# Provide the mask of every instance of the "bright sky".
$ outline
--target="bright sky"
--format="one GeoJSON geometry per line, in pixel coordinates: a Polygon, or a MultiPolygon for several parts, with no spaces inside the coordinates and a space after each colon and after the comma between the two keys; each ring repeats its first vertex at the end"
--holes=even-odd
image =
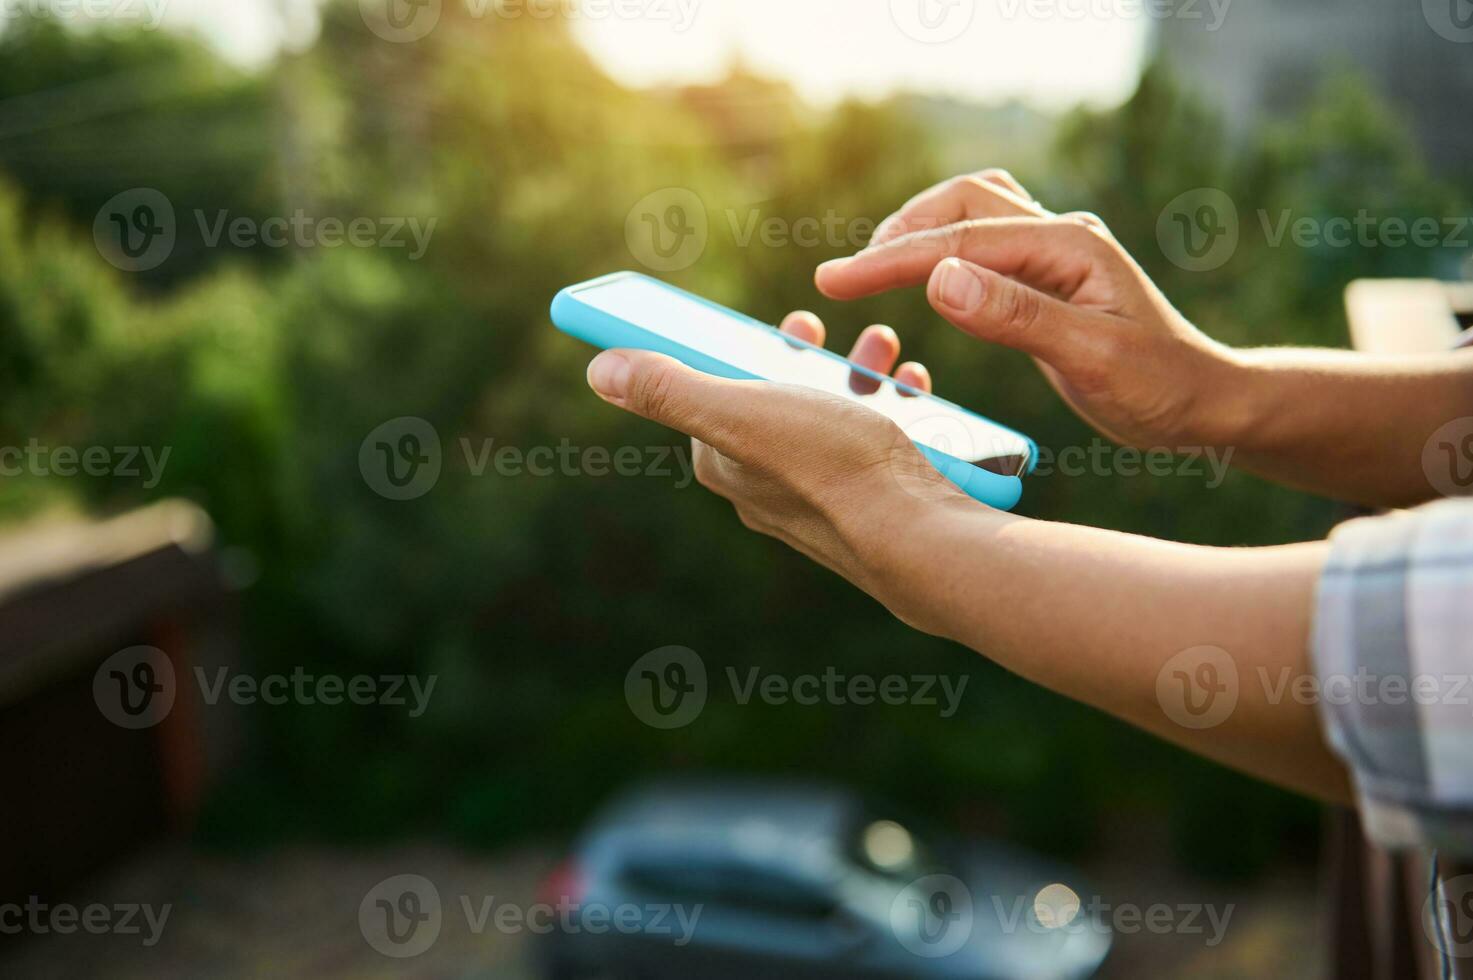
{"type": "MultiPolygon", "coordinates": [[[[1114,103],[1130,93],[1147,49],[1150,21],[1128,0],[430,0],[465,4],[488,17],[572,12],[574,34],[611,74],[630,85],[717,80],[735,56],[762,73],[786,79],[811,101],[824,105],[846,95],[878,96],[901,88],[988,101],[1017,96],[1047,107],[1079,102],[1114,103]],[[505,5],[500,15],[488,11],[488,3],[505,5]]],[[[315,0],[118,0],[117,6],[142,17],[158,12],[166,25],[199,31],[235,60],[260,64],[285,40],[311,37],[315,0]]],[[[76,0],[18,0],[22,3],[65,4],[76,0]]]]}
{"type": "MultiPolygon", "coordinates": [[[[1116,103],[1132,92],[1146,51],[1149,25],[1145,18],[1107,11],[1129,11],[1131,4],[1078,0],[683,0],[695,8],[688,27],[681,32],[678,12],[664,19],[581,18],[575,22],[575,35],[615,77],[637,86],[659,81],[714,80],[735,53],[760,72],[789,80],[813,102],[827,103],[848,94],[883,95],[900,88],[956,95],[983,102],[1019,95],[1035,103],[1054,106],[1081,101],[1116,103]]],[[[652,9],[679,10],[682,0],[630,0],[652,9]]],[[[621,0],[607,0],[616,11],[621,0]]]]}

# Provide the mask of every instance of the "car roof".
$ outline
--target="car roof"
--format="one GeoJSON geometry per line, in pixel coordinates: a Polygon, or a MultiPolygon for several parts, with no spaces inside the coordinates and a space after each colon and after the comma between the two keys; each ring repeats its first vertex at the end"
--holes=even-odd
{"type": "Polygon", "coordinates": [[[828,879],[838,872],[845,859],[847,838],[863,810],[858,796],[818,783],[725,779],[664,781],[643,784],[615,799],[591,824],[581,847],[585,860],[606,872],[632,866],[647,868],[669,865],[743,866],[812,879],[828,879]]]}

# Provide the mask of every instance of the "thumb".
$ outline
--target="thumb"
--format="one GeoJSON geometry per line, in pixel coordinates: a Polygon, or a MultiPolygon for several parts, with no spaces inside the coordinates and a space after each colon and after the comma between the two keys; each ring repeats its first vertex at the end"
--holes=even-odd
{"type": "Polygon", "coordinates": [[[1062,369],[1083,359],[1112,326],[1105,314],[1075,306],[988,269],[957,258],[948,258],[935,266],[927,286],[928,299],[935,310],[968,334],[1026,352],[1062,369]]]}
{"type": "Polygon", "coordinates": [[[644,350],[620,349],[600,352],[589,365],[586,377],[591,388],[603,399],[619,407],[697,438],[723,453],[736,454],[741,451],[757,399],[749,387],[755,383],[733,381],[700,372],[668,356],[644,350]]]}

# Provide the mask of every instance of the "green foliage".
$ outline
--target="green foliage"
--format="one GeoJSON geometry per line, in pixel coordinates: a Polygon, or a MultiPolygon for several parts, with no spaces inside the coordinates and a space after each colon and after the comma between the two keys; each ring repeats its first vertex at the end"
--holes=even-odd
{"type": "MultiPolygon", "coordinates": [[[[847,236],[943,175],[928,132],[898,103],[808,110],[783,87],[743,74],[710,89],[636,95],[603,78],[555,24],[527,21],[449,22],[419,44],[388,44],[364,30],[354,4],[330,5],[316,46],[252,77],[226,70],[191,43],[153,35],[76,36],[23,21],[0,37],[0,98],[62,99],[72,112],[0,144],[0,165],[15,190],[0,191],[0,428],[6,442],[171,446],[164,483],[149,492],[115,479],[0,482],[0,512],[16,519],[57,504],[107,512],[162,495],[190,496],[214,516],[224,545],[250,550],[261,576],[245,597],[246,650],[254,670],[438,675],[432,710],[418,720],[389,709],[254,708],[249,757],[214,798],[211,838],[244,847],[294,834],[365,840],[422,829],[485,845],[522,833],[570,829],[600,797],[637,775],[674,768],[817,774],[857,784],[934,812],[1062,850],[1088,848],[1109,808],[1165,808],[1184,854],[1264,861],[1279,830],[1301,826],[1306,811],[902,626],[866,597],[773,542],[745,533],[721,500],[670,479],[474,475],[460,446],[679,446],[673,434],[606,408],[581,383],[588,352],[549,328],[545,306],[559,286],[633,264],[623,233],[630,206],[661,187],[692,188],[711,214],[711,241],[701,261],[673,279],[772,321],[793,307],[816,308],[841,346],[869,321],[895,323],[950,397],[993,413],[1055,448],[1092,439],[1024,359],[940,328],[916,290],[840,307],[813,293],[812,266],[848,249],[842,240],[770,245],[745,236],[752,220],[834,216],[847,236]],[[193,208],[237,214],[402,215],[436,220],[432,246],[419,262],[389,249],[206,249],[189,228],[193,208]],[[969,690],[955,719],[925,709],[738,706],[724,672],[820,673],[831,665],[846,673],[964,673],[969,690]],[[88,239],[96,207],[121,189],[156,186],[176,203],[184,246],[155,273],[131,279],[104,264],[88,239]],[[698,723],[673,735],[643,727],[623,704],[624,672],[641,653],[670,643],[699,650],[713,679],[713,700],[698,723]],[[377,497],[358,473],[358,446],[376,425],[401,415],[430,420],[445,446],[445,471],[432,493],[409,503],[377,497]],[[90,116],[64,93],[111,87],[122,109],[90,116]]],[[[1445,214],[1451,198],[1427,179],[1376,101],[1349,80],[1235,157],[1217,139],[1214,119],[1154,69],[1123,108],[1069,117],[1039,195],[1055,206],[1097,209],[1187,313],[1230,342],[1339,343],[1338,289],[1349,276],[1425,270],[1426,254],[1326,255],[1247,242],[1255,207],[1347,214],[1361,206],[1445,214]],[[1154,221],[1168,199],[1198,185],[1226,188],[1244,213],[1245,246],[1221,271],[1188,274],[1160,258],[1154,221]]],[[[1328,506],[1238,475],[1211,493],[1197,480],[1091,476],[1035,480],[1025,505],[1031,514],[1226,546],[1306,538],[1327,528],[1328,506]]],[[[976,167],[1010,162],[1004,146],[976,167]]]]}
{"type": "MultiPolygon", "coordinates": [[[[159,189],[180,209],[203,208],[264,217],[281,211],[275,164],[275,93],[265,77],[248,77],[222,64],[198,43],[144,31],[68,31],[50,18],[23,16],[8,19],[0,36],[0,170],[25,188],[28,207],[62,210],[75,224],[88,229],[99,208],[117,193],[140,185],[159,189]]],[[[143,283],[160,289],[200,272],[207,259],[190,222],[180,221],[182,241],[168,263],[138,278],[143,283]]],[[[268,253],[255,253],[255,260],[271,259],[268,253]]]]}

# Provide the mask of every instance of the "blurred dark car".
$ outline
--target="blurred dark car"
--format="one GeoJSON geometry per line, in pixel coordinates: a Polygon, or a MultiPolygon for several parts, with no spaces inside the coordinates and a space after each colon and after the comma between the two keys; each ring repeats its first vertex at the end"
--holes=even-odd
{"type": "Polygon", "coordinates": [[[960,978],[998,980],[1090,977],[1097,971],[1112,942],[1106,925],[1079,901],[1088,892],[1077,873],[998,843],[921,840],[911,827],[842,790],[812,785],[725,782],[654,784],[622,796],[593,821],[569,857],[543,885],[541,901],[560,910],[538,948],[543,975],[550,980],[660,980],[664,978],[960,978]]]}

